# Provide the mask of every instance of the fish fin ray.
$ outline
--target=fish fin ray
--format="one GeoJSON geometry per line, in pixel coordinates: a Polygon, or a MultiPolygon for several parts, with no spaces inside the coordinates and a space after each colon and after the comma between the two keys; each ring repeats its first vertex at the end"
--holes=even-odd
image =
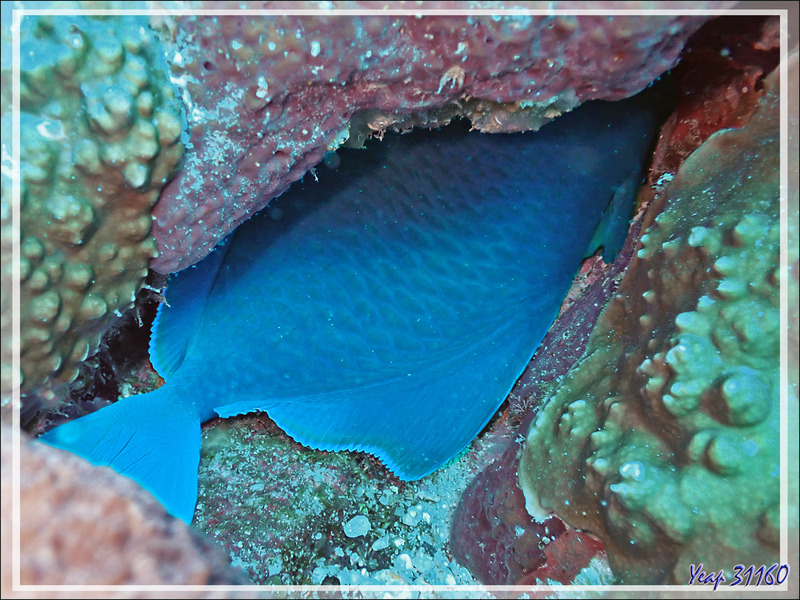
{"type": "Polygon", "coordinates": [[[39,438],[48,445],[70,451],[98,466],[106,466],[135,481],[150,492],[172,514],[188,523],[192,520],[197,497],[198,469],[200,454],[200,420],[188,410],[182,411],[179,405],[171,404],[169,394],[161,388],[150,393],[123,399],[98,411],[55,428],[39,438]]]}
{"type": "Polygon", "coordinates": [[[485,426],[505,400],[510,390],[508,382],[514,383],[531,358],[530,343],[524,336],[509,337],[509,328],[504,328],[483,342],[490,348],[472,348],[477,360],[449,364],[442,371],[431,371],[403,380],[388,381],[381,385],[337,391],[304,398],[244,400],[214,409],[223,418],[254,411],[265,411],[282,429],[298,442],[312,448],[329,451],[359,451],[374,455],[403,480],[415,480],[424,477],[447,463],[461,452],[485,426]],[[414,413],[427,415],[424,421],[407,418],[414,413]],[[495,378],[488,374],[511,372],[511,377],[495,378]]]}
{"type": "Polygon", "coordinates": [[[174,309],[166,304],[160,304],[151,330],[150,353],[152,363],[157,372],[166,379],[175,373],[182,363],[199,328],[207,301],[231,243],[226,240],[221,243],[202,261],[180,272],[181,276],[171,278],[165,294],[167,301],[174,301],[176,305],[180,305],[180,310],[174,309]]]}

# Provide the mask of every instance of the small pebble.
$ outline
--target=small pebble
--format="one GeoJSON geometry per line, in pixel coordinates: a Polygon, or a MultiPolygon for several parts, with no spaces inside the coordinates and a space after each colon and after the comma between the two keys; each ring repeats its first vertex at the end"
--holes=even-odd
{"type": "Polygon", "coordinates": [[[283,566],[282,560],[278,557],[277,561],[270,561],[268,564],[268,572],[270,576],[274,576],[279,574],[282,570],[283,566]]]}
{"type": "Polygon", "coordinates": [[[423,550],[418,550],[413,559],[413,565],[415,569],[421,573],[424,573],[432,568],[434,565],[433,559],[422,551],[423,550]]]}
{"type": "Polygon", "coordinates": [[[383,550],[389,546],[389,536],[383,536],[374,542],[372,546],[372,551],[378,551],[383,550]]]}
{"type": "Polygon", "coordinates": [[[437,503],[440,501],[440,497],[434,493],[430,492],[430,490],[422,489],[417,492],[417,496],[420,500],[429,501],[437,503]]]}
{"type": "Polygon", "coordinates": [[[357,515],[344,524],[343,528],[344,532],[347,537],[354,538],[363,536],[370,531],[371,527],[370,523],[367,517],[363,515],[357,515]]]}
{"type": "Polygon", "coordinates": [[[395,557],[394,564],[395,568],[399,570],[411,571],[415,570],[410,556],[406,553],[402,553],[395,557]]]}
{"type": "Polygon", "coordinates": [[[419,522],[421,518],[422,509],[421,505],[418,504],[408,509],[404,516],[402,520],[404,524],[411,527],[415,527],[419,522]]]}

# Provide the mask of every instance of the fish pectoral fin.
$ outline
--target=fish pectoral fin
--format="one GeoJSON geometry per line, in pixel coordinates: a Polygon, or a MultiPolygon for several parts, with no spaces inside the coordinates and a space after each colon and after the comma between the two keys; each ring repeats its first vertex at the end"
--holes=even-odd
{"type": "Polygon", "coordinates": [[[625,242],[633,210],[633,206],[642,177],[641,172],[637,169],[614,191],[586,250],[586,257],[594,254],[598,248],[603,248],[603,258],[606,263],[612,263],[625,242]]]}
{"type": "Polygon", "coordinates": [[[197,498],[198,472],[200,453],[200,420],[187,411],[181,411],[179,405],[169,401],[167,394],[161,388],[148,394],[127,398],[93,413],[60,426],[41,436],[39,440],[51,446],[70,451],[98,466],[106,466],[135,481],[150,492],[174,516],[188,523],[192,520],[197,498]]]}

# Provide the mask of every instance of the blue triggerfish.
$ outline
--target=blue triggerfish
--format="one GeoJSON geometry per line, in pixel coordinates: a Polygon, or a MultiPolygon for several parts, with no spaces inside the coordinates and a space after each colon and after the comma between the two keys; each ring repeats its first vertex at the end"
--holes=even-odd
{"type": "Polygon", "coordinates": [[[648,92],[621,102],[590,102],[533,132],[509,134],[473,133],[463,120],[436,131],[418,130],[368,142],[368,150],[339,149],[336,168],[319,167],[318,181],[307,176],[238,228],[203,261],[173,276],[151,333],[150,359],[167,384],[152,392],[128,398],[50,431],[40,439],[132,478],[151,492],[175,516],[190,523],[196,505],[202,422],[262,410],[298,442],[316,449],[371,452],[401,479],[418,479],[441,467],[466,447],[498,410],[548,330],[584,257],[596,251],[598,227],[605,232],[602,245],[618,247],[625,235],[633,201],[661,117],[648,92]]]}

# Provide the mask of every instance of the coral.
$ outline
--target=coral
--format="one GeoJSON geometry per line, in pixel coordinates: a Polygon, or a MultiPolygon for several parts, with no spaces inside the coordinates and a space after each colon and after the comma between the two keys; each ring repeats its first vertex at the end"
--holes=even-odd
{"type": "Polygon", "coordinates": [[[487,585],[511,585],[542,584],[554,579],[565,585],[571,583],[580,570],[588,566],[591,559],[602,551],[602,544],[586,533],[579,533],[569,528],[556,516],[551,516],[541,523],[535,521],[526,513],[523,493],[515,482],[521,439],[511,442],[502,456],[479,474],[465,490],[454,517],[450,537],[450,550],[459,563],[468,567],[476,578],[487,585]]]}
{"type": "Polygon", "coordinates": [[[734,563],[770,564],[778,560],[779,494],[779,379],[778,256],[779,240],[778,174],[779,162],[776,74],[746,128],[718,133],[686,160],[666,193],[651,207],[639,250],[617,292],[595,327],[583,357],[559,384],[530,427],[518,472],[530,514],[541,517],[553,511],[572,526],[590,531],[602,539],[617,579],[626,583],[686,582],[690,564],[703,562],[708,570],[725,570],[729,581],[734,563]]]}
{"type": "Polygon", "coordinates": [[[682,101],[664,127],[663,135],[665,139],[656,152],[649,183],[655,183],[665,173],[674,174],[682,162],[713,133],[724,127],[742,127],[749,119],[761,94],[761,79],[778,65],[779,45],[776,36],[778,17],[730,16],[709,21],[689,39],[678,64],[671,72],[682,101]]]}
{"type": "MultiPolygon", "coordinates": [[[[141,488],[107,469],[95,467],[67,453],[47,447],[22,434],[21,450],[20,521],[20,584],[25,585],[79,585],[96,584],[117,585],[170,584],[174,585],[245,584],[248,580],[241,571],[232,568],[223,553],[208,539],[166,514],[157,502],[141,488]]],[[[10,555],[11,507],[11,429],[3,424],[2,435],[3,598],[9,592],[10,582],[6,577],[10,572],[5,562],[10,555]]]]}
{"type": "Polygon", "coordinates": [[[91,413],[118,400],[143,391],[149,391],[164,384],[164,380],[153,370],[147,351],[150,335],[150,327],[155,316],[159,300],[157,295],[152,292],[152,284],[163,276],[150,272],[143,288],[137,296],[136,304],[122,315],[102,336],[97,352],[80,363],[78,376],[69,387],[67,400],[54,411],[46,410],[34,413],[36,406],[23,405],[22,420],[25,430],[34,435],[38,435],[58,425],[91,413]]]}
{"type": "MultiPolygon", "coordinates": [[[[71,382],[77,375],[77,364],[97,347],[101,334],[131,304],[157,248],[151,236],[151,208],[182,154],[180,110],[157,47],[144,18],[58,17],[25,17],[21,30],[21,273],[21,351],[23,391],[48,404],[62,385],[71,382]]],[[[10,339],[3,337],[3,389],[10,387],[10,339]]],[[[5,168],[3,172],[4,206],[10,186],[5,168]]],[[[4,304],[4,319],[8,318],[9,305],[4,304]]]]}
{"type": "MultiPolygon", "coordinates": [[[[538,128],[543,122],[592,98],[619,99],[632,95],[675,64],[685,39],[704,21],[704,16],[579,16],[340,16],[182,17],[164,24],[172,37],[169,62],[174,81],[180,86],[189,124],[191,139],[180,175],[169,183],[154,210],[156,220],[153,230],[161,254],[151,265],[161,272],[177,271],[201,259],[232,229],[279,194],[342,143],[360,146],[366,136],[394,127],[439,126],[458,114],[469,118],[475,128],[485,131],[513,131],[538,128]]],[[[359,8],[360,3],[337,3],[341,7],[359,8]]]]}
{"type": "MultiPolygon", "coordinates": [[[[672,72],[676,82],[679,100],[675,112],[664,126],[648,180],[652,184],[665,173],[673,173],[688,154],[721,127],[742,126],[752,113],[763,88],[757,76],[775,66],[777,59],[769,33],[775,29],[769,23],[755,18],[726,17],[708,22],[690,38],[680,63],[672,72]],[[721,48],[728,48],[733,51],[725,56],[721,48]],[[727,100],[723,103],[717,102],[720,95],[727,100]],[[732,39],[724,38],[727,31],[732,39]]],[[[482,472],[464,493],[451,531],[451,546],[456,557],[486,584],[500,584],[516,581],[532,581],[543,552],[532,548],[529,540],[543,531],[544,525],[531,519],[525,510],[517,478],[518,456],[523,434],[506,441],[508,448],[502,459],[482,472]]],[[[526,432],[539,403],[546,397],[550,389],[580,357],[600,313],[614,294],[632,257],[641,232],[642,209],[632,225],[625,247],[612,265],[607,265],[598,257],[587,259],[553,326],[509,397],[510,420],[524,419],[518,430],[526,432]]],[[[661,185],[640,189],[640,202],[646,208],[661,185]]]]}

